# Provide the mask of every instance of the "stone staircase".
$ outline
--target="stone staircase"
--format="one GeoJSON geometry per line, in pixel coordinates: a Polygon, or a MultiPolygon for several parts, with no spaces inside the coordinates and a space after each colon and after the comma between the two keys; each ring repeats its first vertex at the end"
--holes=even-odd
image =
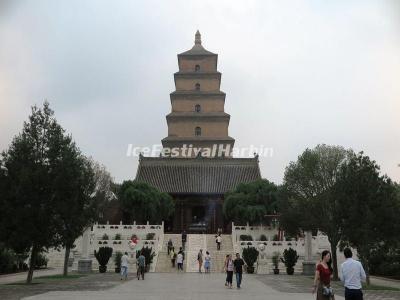
{"type": "MultiPolygon", "coordinates": [[[[158,254],[158,258],[156,267],[155,268],[155,272],[166,273],[178,272],[177,271],[177,266],[174,268],[172,268],[171,260],[169,256],[168,255],[168,249],[167,244],[169,240],[170,239],[171,239],[173,243],[173,247],[175,248],[175,252],[178,253],[179,249],[182,245],[181,239],[181,235],[179,234],[164,234],[164,239],[162,247],[158,254]]],[[[184,263],[184,270],[185,272],[185,267],[186,265],[184,261],[184,263]]],[[[185,261],[186,259],[186,253],[185,255],[185,261]]]]}
{"type": "MultiPolygon", "coordinates": [[[[223,272],[224,261],[227,254],[233,254],[233,250],[232,239],[230,235],[222,235],[221,250],[217,251],[217,245],[215,241],[215,235],[207,234],[189,234],[188,237],[187,247],[186,252],[187,256],[186,263],[186,272],[198,272],[198,267],[197,256],[200,249],[204,250],[203,251],[204,257],[207,250],[210,254],[211,258],[211,272],[223,272]]],[[[204,265],[201,270],[204,271],[204,265]]]]}
{"type": "Polygon", "coordinates": [[[198,272],[198,267],[197,256],[200,249],[203,249],[203,253],[205,254],[206,246],[206,235],[204,234],[189,234],[187,238],[186,261],[185,263],[186,267],[186,272],[198,272]]]}
{"type": "Polygon", "coordinates": [[[233,248],[232,239],[231,235],[221,235],[222,239],[221,245],[221,249],[217,251],[217,245],[215,241],[216,240],[215,235],[207,235],[206,240],[207,244],[207,248],[206,250],[210,252],[211,258],[211,272],[223,272],[224,264],[225,259],[226,255],[230,254],[234,257],[235,252],[234,254],[233,248]]]}

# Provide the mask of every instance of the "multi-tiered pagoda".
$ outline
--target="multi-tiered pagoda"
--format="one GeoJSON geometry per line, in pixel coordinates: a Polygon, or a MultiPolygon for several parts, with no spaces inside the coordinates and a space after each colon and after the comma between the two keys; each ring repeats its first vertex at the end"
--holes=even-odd
{"type": "Polygon", "coordinates": [[[261,177],[257,158],[232,158],[232,150],[235,140],[228,135],[230,115],[224,112],[225,98],[225,93],[220,90],[221,74],[217,69],[218,55],[208,51],[202,46],[200,34],[197,30],[194,46],[189,50],[178,55],[178,61],[179,71],[174,74],[176,90],[170,94],[172,111],[167,115],[168,135],[162,141],[164,151],[162,157],[140,157],[136,180],[148,183],[161,191],[169,193],[176,200],[176,208],[174,216],[166,222],[166,228],[174,232],[185,230],[189,232],[216,232],[218,228],[227,228],[230,220],[223,220],[222,206],[225,193],[233,189],[239,184],[254,181],[261,177]]]}

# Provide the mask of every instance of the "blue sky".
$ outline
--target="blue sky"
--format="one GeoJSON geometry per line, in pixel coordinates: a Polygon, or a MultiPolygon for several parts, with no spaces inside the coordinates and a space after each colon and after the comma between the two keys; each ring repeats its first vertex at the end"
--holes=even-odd
{"type": "Polygon", "coordinates": [[[383,172],[400,182],[400,117],[400,1],[394,1],[189,1],[62,1],[40,0],[12,1],[2,0],[0,4],[0,149],[7,148],[13,136],[19,132],[30,111],[30,106],[48,100],[61,124],[74,138],[84,153],[104,164],[117,182],[135,177],[138,158],[126,157],[127,145],[147,146],[159,143],[167,134],[166,116],[170,111],[169,93],[174,90],[173,73],[178,70],[176,54],[192,48],[195,30],[201,30],[204,48],[219,54],[219,71],[223,73],[221,89],[227,94],[225,109],[231,116],[229,135],[236,139],[236,146],[263,145],[274,149],[274,156],[260,159],[261,173],[266,178],[280,184],[286,166],[306,148],[322,143],[342,146],[364,152],[380,164],[383,172]]]}

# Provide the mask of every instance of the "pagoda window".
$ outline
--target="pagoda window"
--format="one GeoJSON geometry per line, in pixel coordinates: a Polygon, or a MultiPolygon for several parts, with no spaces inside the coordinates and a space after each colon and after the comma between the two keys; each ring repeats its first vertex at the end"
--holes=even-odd
{"type": "Polygon", "coordinates": [[[195,70],[196,72],[200,71],[200,65],[195,65],[195,70]]]}
{"type": "Polygon", "coordinates": [[[195,88],[196,91],[200,91],[200,84],[198,83],[196,83],[195,88]]]}
{"type": "Polygon", "coordinates": [[[195,107],[195,112],[200,112],[201,110],[201,106],[198,104],[196,104],[195,107]]]}
{"type": "Polygon", "coordinates": [[[201,128],[200,127],[196,127],[195,130],[195,136],[201,136],[201,128]]]}

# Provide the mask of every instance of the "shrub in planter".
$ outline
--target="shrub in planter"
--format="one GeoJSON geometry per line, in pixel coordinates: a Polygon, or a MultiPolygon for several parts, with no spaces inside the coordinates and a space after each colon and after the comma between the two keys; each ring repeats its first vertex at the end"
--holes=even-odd
{"type": "Polygon", "coordinates": [[[114,238],[114,240],[121,240],[121,234],[117,233],[114,238]]]}
{"type": "Polygon", "coordinates": [[[289,275],[293,275],[294,271],[294,267],[296,264],[299,257],[297,254],[297,251],[291,248],[287,249],[285,249],[283,253],[283,258],[281,258],[281,261],[285,264],[287,273],[289,275]]]}
{"type": "Polygon", "coordinates": [[[107,265],[109,260],[112,255],[113,249],[109,247],[100,247],[98,251],[96,251],[95,249],[94,254],[99,264],[99,269],[100,273],[105,273],[107,270],[107,265]]]}
{"type": "Polygon", "coordinates": [[[280,254],[277,250],[275,253],[274,251],[272,258],[272,262],[274,266],[274,274],[279,274],[279,262],[280,254]]]}
{"type": "Polygon", "coordinates": [[[121,259],[123,254],[121,253],[123,252],[117,251],[115,254],[114,260],[115,266],[115,271],[116,273],[120,273],[121,271],[121,259]]]}
{"type": "Polygon", "coordinates": [[[39,253],[36,258],[35,265],[35,269],[46,268],[47,266],[48,260],[44,254],[43,253],[39,253]]]}
{"type": "Polygon", "coordinates": [[[247,273],[254,273],[254,264],[257,260],[258,258],[259,252],[255,247],[251,247],[247,246],[249,247],[243,249],[243,251],[242,255],[245,262],[247,266],[247,273]]]}
{"type": "Polygon", "coordinates": [[[110,237],[106,234],[103,234],[102,239],[103,240],[108,240],[109,238],[110,237]]]}
{"type": "Polygon", "coordinates": [[[253,241],[253,239],[251,235],[247,235],[243,234],[244,235],[240,235],[240,237],[239,237],[241,241],[253,241]]]}
{"type": "Polygon", "coordinates": [[[136,258],[138,258],[139,257],[141,252],[142,252],[145,258],[145,260],[146,266],[145,271],[148,272],[150,266],[153,261],[154,256],[156,255],[155,252],[152,251],[152,247],[150,247],[150,248],[146,246],[147,247],[143,247],[141,250],[137,250],[136,253],[136,258]]]}
{"type": "Polygon", "coordinates": [[[261,234],[260,238],[258,239],[261,241],[267,241],[267,238],[265,234],[261,234]]]}
{"type": "Polygon", "coordinates": [[[146,240],[154,240],[155,234],[156,233],[147,233],[146,236],[146,240]]]}

